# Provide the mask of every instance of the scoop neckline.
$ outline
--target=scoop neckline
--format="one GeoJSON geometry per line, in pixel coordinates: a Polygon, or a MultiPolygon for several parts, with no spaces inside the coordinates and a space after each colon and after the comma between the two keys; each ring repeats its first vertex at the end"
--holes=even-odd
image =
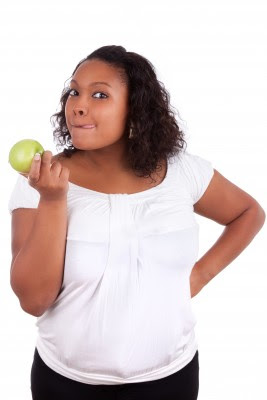
{"type": "Polygon", "coordinates": [[[106,193],[93,190],[73,183],[69,181],[69,184],[78,188],[82,190],[84,190],[100,197],[106,198],[118,196],[127,196],[127,198],[140,197],[144,196],[160,188],[165,185],[169,175],[170,165],[169,159],[167,159],[167,166],[165,175],[162,181],[157,185],[153,187],[139,192],[131,193],[106,193]]]}

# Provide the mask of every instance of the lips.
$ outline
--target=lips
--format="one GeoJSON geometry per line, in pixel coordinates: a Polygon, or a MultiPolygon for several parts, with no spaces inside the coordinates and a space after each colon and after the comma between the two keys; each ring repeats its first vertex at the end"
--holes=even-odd
{"type": "Polygon", "coordinates": [[[96,126],[92,124],[88,124],[86,125],[74,125],[74,127],[85,128],[92,128],[96,126]]]}

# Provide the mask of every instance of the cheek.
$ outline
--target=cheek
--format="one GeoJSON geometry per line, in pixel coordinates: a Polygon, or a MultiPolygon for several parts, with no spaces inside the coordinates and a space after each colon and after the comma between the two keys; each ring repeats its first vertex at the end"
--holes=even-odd
{"type": "MultiPolygon", "coordinates": [[[[125,106],[121,104],[114,104],[106,110],[106,114],[105,117],[115,125],[120,126],[125,123],[125,122],[127,115],[127,111],[125,106]]],[[[105,113],[105,111],[102,112],[105,113]]]]}
{"type": "Polygon", "coordinates": [[[105,116],[105,125],[110,132],[117,132],[117,134],[124,128],[125,124],[125,119],[124,115],[119,112],[116,111],[112,113],[111,112],[109,116],[105,116]]]}

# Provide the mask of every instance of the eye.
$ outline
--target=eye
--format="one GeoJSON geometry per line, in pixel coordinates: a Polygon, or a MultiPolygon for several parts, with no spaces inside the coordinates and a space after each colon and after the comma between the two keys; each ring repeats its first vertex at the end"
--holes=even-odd
{"type": "MultiPolygon", "coordinates": [[[[97,94],[100,94],[101,96],[103,95],[106,97],[96,97],[100,99],[103,98],[101,99],[105,98],[104,99],[108,97],[105,93],[101,92],[95,92],[93,95],[93,96],[97,94]]],[[[72,91],[76,92],[77,93],[78,93],[77,90],[73,89],[69,89],[68,93],[71,97],[75,95],[71,94],[72,91]]]]}
{"type": "Polygon", "coordinates": [[[72,96],[71,92],[73,91],[78,92],[74,89],[69,89],[68,93],[71,97],[72,96]]]}
{"type": "MultiPolygon", "coordinates": [[[[94,93],[94,96],[95,94],[100,94],[106,96],[104,98],[107,98],[108,96],[105,93],[102,93],[102,92],[96,92],[94,93]]],[[[102,98],[103,98],[103,97],[102,98]]]]}

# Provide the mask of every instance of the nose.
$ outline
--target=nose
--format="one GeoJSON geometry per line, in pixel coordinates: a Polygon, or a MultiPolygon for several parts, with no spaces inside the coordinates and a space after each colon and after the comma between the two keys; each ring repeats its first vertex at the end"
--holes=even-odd
{"type": "Polygon", "coordinates": [[[75,107],[73,110],[74,114],[77,115],[86,115],[87,113],[86,108],[82,107],[75,107]]]}

